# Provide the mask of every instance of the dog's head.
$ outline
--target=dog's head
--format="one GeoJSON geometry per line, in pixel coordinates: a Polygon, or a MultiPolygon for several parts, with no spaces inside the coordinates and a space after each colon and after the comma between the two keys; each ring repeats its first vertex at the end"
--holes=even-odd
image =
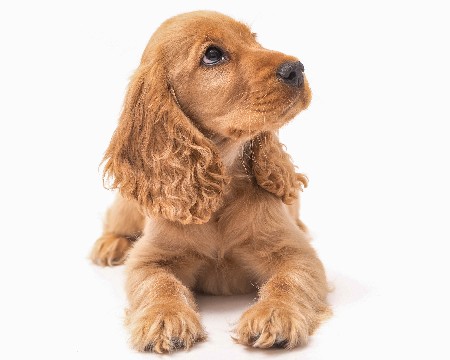
{"type": "Polygon", "coordinates": [[[309,104],[311,95],[302,64],[296,58],[277,52],[265,49],[257,42],[255,36],[247,26],[218,13],[208,12],[199,12],[180,15],[164,23],[151,40],[142,59],[142,64],[156,61],[165,68],[166,80],[184,113],[199,126],[226,137],[251,137],[264,130],[272,130],[277,129],[309,104]]]}
{"type": "Polygon", "coordinates": [[[242,142],[258,135],[276,130],[309,105],[311,95],[302,64],[296,58],[263,48],[247,26],[219,13],[203,11],[179,15],[164,22],[151,38],[145,50],[139,67],[131,80],[118,127],[105,154],[105,174],[114,178],[113,187],[118,187],[125,197],[136,199],[149,212],[183,224],[206,222],[220,205],[228,179],[218,151],[206,135],[218,135],[229,140],[242,142]]]}

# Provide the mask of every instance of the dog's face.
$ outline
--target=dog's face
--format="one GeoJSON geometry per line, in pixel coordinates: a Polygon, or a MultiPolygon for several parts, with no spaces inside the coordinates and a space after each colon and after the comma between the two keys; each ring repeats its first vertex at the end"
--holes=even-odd
{"type": "MultiPolygon", "coordinates": [[[[155,36],[161,35],[166,41],[157,41],[161,46],[158,51],[163,53],[169,88],[183,112],[202,130],[235,139],[252,137],[263,131],[276,130],[310,104],[311,94],[302,64],[295,58],[278,52],[265,49],[256,41],[256,37],[247,26],[221,14],[210,12],[200,12],[176,17],[163,24],[155,36]]],[[[153,38],[143,57],[143,61],[156,50],[151,46],[153,38]]]]}

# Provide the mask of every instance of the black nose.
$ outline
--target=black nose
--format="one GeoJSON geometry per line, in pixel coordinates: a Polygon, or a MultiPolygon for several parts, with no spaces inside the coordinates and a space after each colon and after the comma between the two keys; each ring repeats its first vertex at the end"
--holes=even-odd
{"type": "Polygon", "coordinates": [[[281,64],[277,71],[277,77],[287,84],[293,86],[300,87],[303,83],[303,76],[304,68],[303,64],[299,61],[295,62],[288,62],[281,64]]]}

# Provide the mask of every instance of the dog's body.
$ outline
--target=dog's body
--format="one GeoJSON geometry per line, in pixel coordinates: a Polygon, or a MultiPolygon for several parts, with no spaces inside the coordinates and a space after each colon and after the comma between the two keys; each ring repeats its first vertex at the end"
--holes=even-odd
{"type": "Polygon", "coordinates": [[[239,294],[253,291],[259,286],[259,301],[243,315],[235,331],[238,342],[261,348],[281,344],[289,348],[305,342],[330,311],[326,302],[327,286],[323,268],[310,244],[306,229],[298,218],[298,191],[306,182],[306,177],[295,173],[293,165],[278,140],[276,130],[309,104],[310,91],[303,73],[303,66],[294,58],[262,48],[246,26],[220,14],[208,12],[197,12],[178,16],[165,22],[152,37],[142,58],[140,67],[131,81],[120,122],[105,156],[105,174],[114,178],[113,187],[120,188],[120,194],[108,213],[103,236],[97,242],[92,253],[93,262],[103,265],[122,264],[127,255],[127,291],[130,304],[125,321],[131,332],[131,343],[137,350],[169,351],[178,347],[188,347],[205,337],[191,290],[213,294],[239,294]]]}

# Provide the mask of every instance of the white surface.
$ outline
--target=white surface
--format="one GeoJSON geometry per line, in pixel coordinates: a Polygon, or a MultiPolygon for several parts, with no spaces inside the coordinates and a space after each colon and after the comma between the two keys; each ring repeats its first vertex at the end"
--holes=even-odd
{"type": "Polygon", "coordinates": [[[307,348],[289,352],[249,350],[232,343],[229,332],[253,296],[198,299],[209,340],[186,353],[176,353],[173,358],[194,359],[254,359],[261,358],[300,359],[448,359],[448,285],[449,203],[449,92],[448,13],[444,1],[382,1],[370,2],[341,0],[326,2],[319,1],[247,2],[166,1],[162,2],[139,1],[13,2],[0,4],[0,89],[1,225],[2,239],[0,328],[2,341],[0,352],[1,359],[115,359],[154,358],[158,356],[136,354],[128,348],[122,321],[124,302],[122,269],[100,269],[89,264],[86,257],[101,228],[102,217],[113,196],[102,187],[98,166],[116,124],[128,78],[136,67],[149,36],[163,20],[180,12],[202,8],[219,10],[251,24],[264,46],[298,56],[303,62],[315,96],[309,109],[282,131],[282,138],[301,170],[309,175],[312,184],[303,195],[303,219],[313,231],[315,246],[336,289],[329,297],[336,314],[319,329],[307,348]]]}

